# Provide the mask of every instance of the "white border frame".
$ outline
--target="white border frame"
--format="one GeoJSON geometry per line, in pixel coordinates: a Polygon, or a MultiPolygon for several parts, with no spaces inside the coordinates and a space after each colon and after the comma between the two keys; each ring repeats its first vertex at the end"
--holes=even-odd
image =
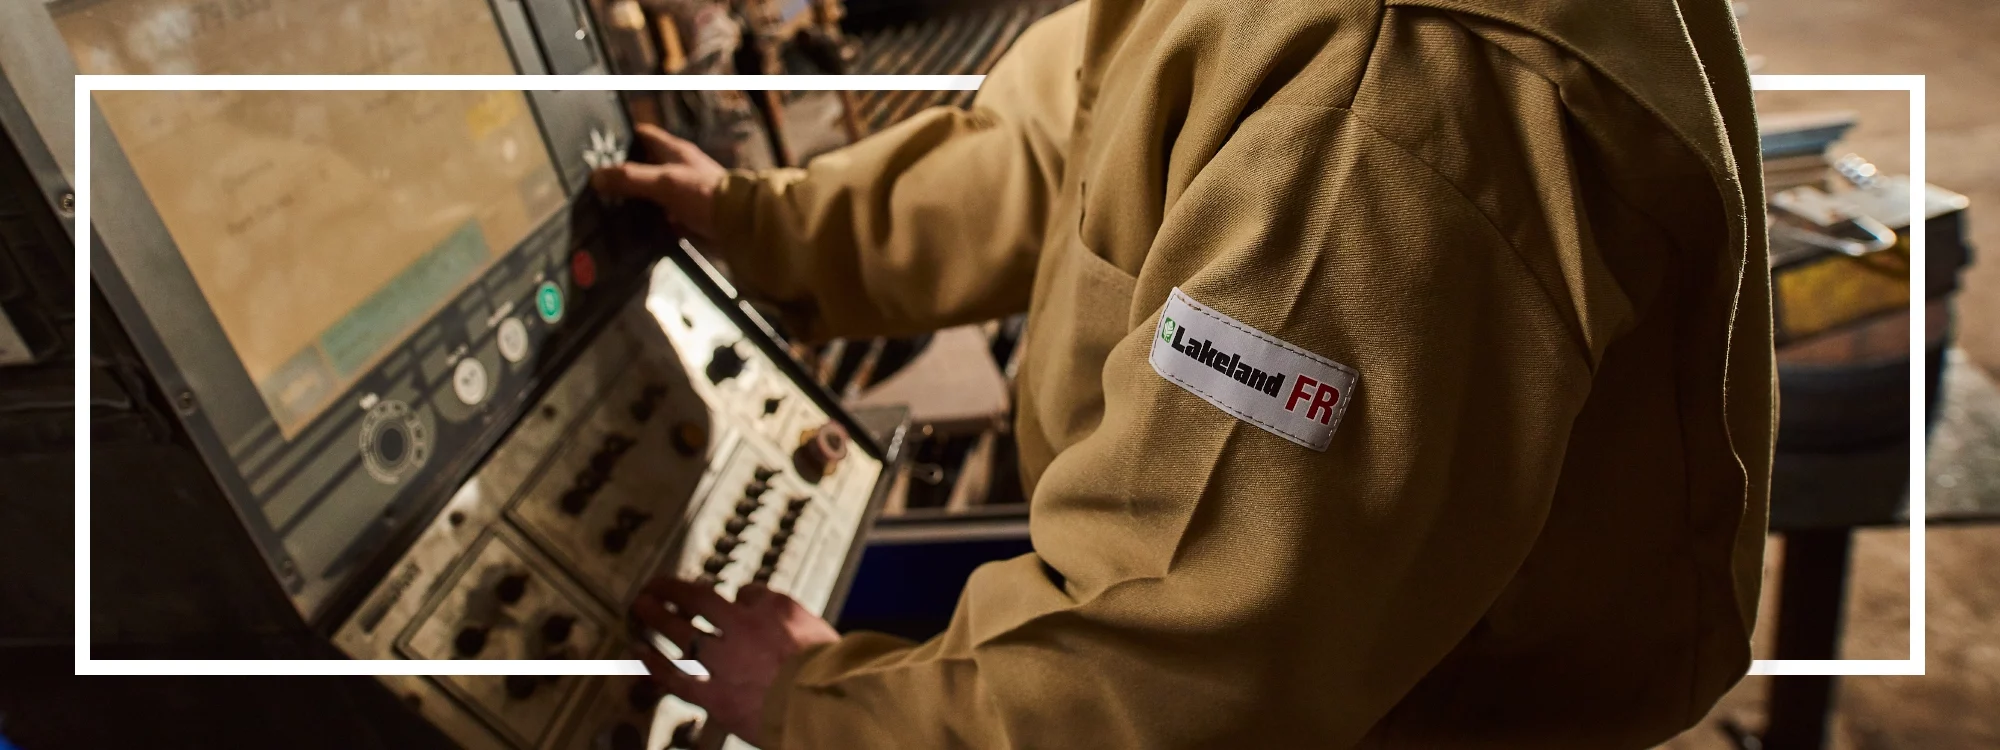
{"type": "MultiPolygon", "coordinates": [[[[203,75],[79,75],[75,77],[75,330],[90,330],[91,94],[101,90],[525,90],[917,90],[976,91],[984,76],[961,75],[855,76],[604,76],[503,75],[466,76],[392,75],[217,76],[203,75]]],[[[99,660],[90,658],[90,410],[80,405],[89,403],[89,357],[76,356],[75,457],[75,675],[360,675],[383,676],[520,675],[645,675],[644,663],[631,659],[581,660],[99,660]]],[[[1920,675],[1924,674],[1925,598],[1924,491],[1925,378],[1923,294],[1911,294],[1911,487],[1910,658],[1902,660],[1754,660],[1750,675],[1920,675]]],[[[1925,78],[1919,75],[1753,75],[1753,90],[1831,90],[1907,91],[1910,95],[1911,267],[1921,270],[1925,261],[1924,205],[1925,167],[1925,78]]],[[[699,663],[685,662],[690,671],[700,670],[699,663]]]]}

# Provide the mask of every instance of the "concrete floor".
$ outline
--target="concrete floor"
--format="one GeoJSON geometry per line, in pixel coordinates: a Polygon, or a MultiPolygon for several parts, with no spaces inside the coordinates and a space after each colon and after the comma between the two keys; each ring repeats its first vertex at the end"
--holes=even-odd
{"type": "MultiPolygon", "coordinates": [[[[1989,374],[2000,372],[2000,3],[1991,0],[1750,0],[1742,31],[1750,53],[1763,59],[1762,73],[1914,73],[1927,75],[1929,181],[1971,197],[1972,240],[1986,258],[1967,271],[1958,304],[1963,367],[1948,390],[1963,428],[1933,444],[1932,500],[1956,504],[2000,493],[2000,477],[1990,468],[2000,453],[2000,393],[1989,374]]],[[[2000,558],[2000,525],[1967,525],[1927,531],[1927,675],[1920,677],[1854,677],[1841,680],[1832,748],[2000,748],[2000,558]]],[[[1910,538],[1904,530],[1861,531],[1855,548],[1843,657],[1905,659],[1908,645],[1910,538]]],[[[1759,95],[1760,110],[1852,109],[1863,119],[1844,146],[1894,173],[1908,171],[1908,98],[1900,93],[1783,92],[1759,95]]],[[[1759,727],[1769,678],[1748,678],[1720,704],[1703,725],[1667,745],[1675,750],[1733,748],[1720,728],[1723,720],[1759,727]]],[[[1774,581],[1781,540],[1774,539],[1766,579],[1774,581]]],[[[1768,654],[1769,638],[1760,626],[1760,656],[1768,654]]],[[[1767,595],[1764,612],[1772,612],[1774,600],[1767,595]]]]}

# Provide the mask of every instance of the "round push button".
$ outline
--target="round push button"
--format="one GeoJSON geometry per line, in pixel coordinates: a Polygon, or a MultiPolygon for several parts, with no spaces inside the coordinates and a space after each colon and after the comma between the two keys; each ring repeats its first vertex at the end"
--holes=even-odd
{"type": "Polygon", "coordinates": [[[454,393],[461,402],[468,405],[475,405],[481,402],[487,394],[488,380],[486,368],[476,358],[468,357],[460,360],[453,373],[452,382],[454,393]]]}
{"type": "Polygon", "coordinates": [[[564,310],[564,301],[561,289],[554,281],[544,281],[539,286],[535,297],[537,312],[546,323],[555,323],[562,318],[564,310]]]}
{"type": "Polygon", "coordinates": [[[518,318],[509,317],[500,324],[496,333],[496,342],[501,356],[511,363],[521,362],[526,356],[528,351],[528,341],[525,326],[518,318]]]}
{"type": "Polygon", "coordinates": [[[571,267],[572,277],[580,288],[588,289],[594,286],[596,279],[596,271],[594,258],[588,250],[579,250],[571,256],[571,267]]]}

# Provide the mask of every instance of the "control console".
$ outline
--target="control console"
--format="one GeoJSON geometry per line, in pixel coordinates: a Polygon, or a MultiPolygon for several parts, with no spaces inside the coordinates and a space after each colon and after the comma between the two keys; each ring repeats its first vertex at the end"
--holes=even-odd
{"type": "MultiPolygon", "coordinates": [[[[368,659],[621,659],[635,640],[623,612],[644,582],[657,574],[711,584],[727,597],[754,580],[791,595],[816,613],[836,605],[886,483],[881,452],[859,450],[848,424],[830,411],[744,312],[716,291],[697,261],[659,262],[644,293],[584,348],[336,631],[333,644],[353,657],[368,659]]],[[[700,711],[660,694],[645,678],[509,676],[401,677],[380,679],[460,744],[477,748],[650,748],[710,746],[722,739],[699,737],[700,711]]],[[[401,436],[407,451],[419,447],[421,432],[407,424],[376,433],[401,436]]]]}

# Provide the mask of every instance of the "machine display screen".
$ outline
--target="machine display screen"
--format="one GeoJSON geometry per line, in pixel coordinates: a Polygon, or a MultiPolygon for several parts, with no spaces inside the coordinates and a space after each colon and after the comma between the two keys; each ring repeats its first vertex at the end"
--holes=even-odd
{"type": "MultiPolygon", "coordinates": [[[[243,367],[286,438],[292,437],[421,324],[563,206],[565,194],[525,95],[512,91],[210,91],[98,91],[95,99],[243,367]]],[[[485,0],[72,0],[51,7],[80,72],[96,74],[238,73],[511,74],[516,69],[485,0]]]]}

